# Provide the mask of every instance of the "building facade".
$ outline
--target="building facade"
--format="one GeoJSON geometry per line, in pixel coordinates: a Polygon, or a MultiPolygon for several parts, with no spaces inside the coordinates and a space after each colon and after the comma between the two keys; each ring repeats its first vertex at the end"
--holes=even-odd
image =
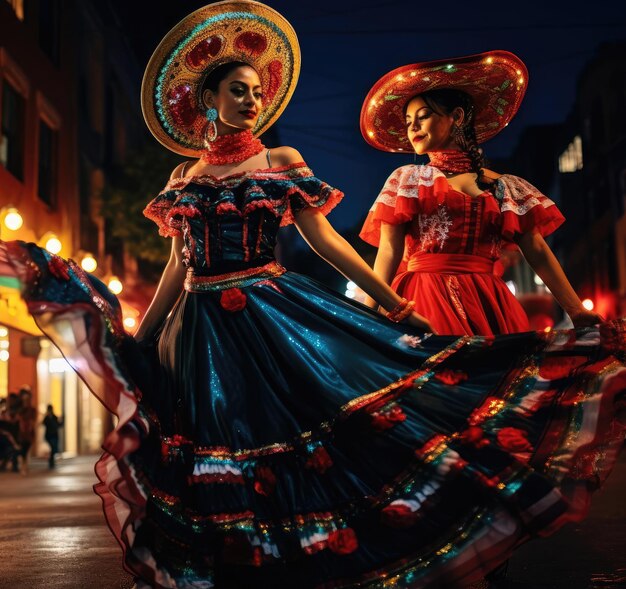
{"type": "MultiPolygon", "coordinates": [[[[104,281],[139,284],[136,266],[114,239],[108,239],[106,223],[101,214],[102,194],[125,156],[145,140],[139,108],[139,81],[142,75],[107,3],[85,0],[0,0],[0,239],[33,241],[64,257],[73,258],[104,281]]],[[[57,414],[64,416],[62,451],[71,454],[95,452],[110,426],[110,417],[79,381],[54,346],[40,332],[14,289],[0,285],[0,398],[26,385],[31,387],[37,409],[42,417],[47,404],[52,404],[57,414]]],[[[134,300],[130,305],[121,300],[130,332],[143,312],[142,301],[134,300]]],[[[38,455],[48,451],[39,431],[38,455]]]]}
{"type": "Polygon", "coordinates": [[[566,271],[578,293],[592,302],[596,311],[608,319],[626,314],[626,150],[626,122],[621,111],[626,103],[626,43],[602,45],[579,77],[575,108],[565,124],[559,149],[559,184],[561,196],[560,205],[567,219],[567,231],[558,233],[558,244],[566,271]]]}

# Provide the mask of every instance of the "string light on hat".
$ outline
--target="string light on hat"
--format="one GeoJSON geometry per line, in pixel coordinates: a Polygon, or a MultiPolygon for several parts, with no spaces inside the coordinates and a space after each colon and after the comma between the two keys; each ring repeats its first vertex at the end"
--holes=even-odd
{"type": "Polygon", "coordinates": [[[476,106],[475,127],[477,143],[483,143],[497,134],[516,114],[525,93],[527,76],[526,67],[518,57],[507,51],[496,50],[485,53],[450,59],[410,64],[392,70],[379,79],[369,92],[363,104],[360,123],[363,136],[370,145],[384,151],[395,152],[413,151],[404,130],[405,106],[411,98],[428,91],[446,88],[459,90],[469,94],[476,106]]]}

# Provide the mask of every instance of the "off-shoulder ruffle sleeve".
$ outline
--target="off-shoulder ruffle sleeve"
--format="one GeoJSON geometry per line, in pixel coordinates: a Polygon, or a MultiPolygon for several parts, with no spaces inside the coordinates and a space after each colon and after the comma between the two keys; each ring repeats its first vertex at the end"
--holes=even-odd
{"type": "Polygon", "coordinates": [[[159,235],[166,237],[175,237],[181,235],[181,224],[182,218],[180,214],[175,214],[174,206],[180,208],[182,197],[180,191],[166,189],[150,202],[148,204],[143,211],[144,216],[153,221],[157,224],[159,235]]]}
{"type": "Polygon", "coordinates": [[[380,228],[382,222],[396,225],[411,221],[417,213],[432,211],[437,205],[442,203],[448,190],[446,179],[436,168],[426,165],[406,165],[395,170],[388,178],[370,210],[360,233],[360,238],[374,246],[378,246],[380,241],[380,228]]]}
{"type": "Polygon", "coordinates": [[[515,236],[534,231],[543,236],[549,235],[561,225],[565,219],[553,201],[544,195],[535,187],[524,179],[511,175],[504,175],[496,180],[496,197],[500,204],[502,219],[502,234],[505,239],[514,240],[515,236]]]}
{"type": "Polygon", "coordinates": [[[289,168],[288,181],[285,185],[286,207],[281,220],[281,227],[294,223],[294,214],[308,207],[319,209],[322,214],[326,215],[343,199],[344,193],[314,176],[312,171],[304,164],[294,168],[289,168]]]}
{"type": "Polygon", "coordinates": [[[294,222],[294,214],[307,207],[319,208],[326,216],[343,197],[343,193],[317,178],[304,162],[282,167],[241,173],[222,178],[216,178],[209,175],[188,177],[170,180],[163,191],[144,208],[144,215],[157,223],[160,235],[173,237],[181,234],[183,217],[195,217],[205,214],[210,215],[235,214],[245,217],[256,209],[264,208],[281,218],[280,226],[284,226],[294,222]]]}

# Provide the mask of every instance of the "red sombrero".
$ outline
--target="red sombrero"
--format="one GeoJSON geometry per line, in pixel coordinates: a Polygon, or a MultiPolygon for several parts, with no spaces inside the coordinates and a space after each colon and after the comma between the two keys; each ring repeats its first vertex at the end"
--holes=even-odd
{"type": "Polygon", "coordinates": [[[472,96],[475,106],[475,128],[478,142],[482,143],[493,137],[513,118],[521,103],[527,86],[528,73],[523,61],[508,51],[496,50],[471,56],[405,65],[386,74],[372,87],[363,104],[360,119],[361,132],[368,143],[380,150],[394,152],[413,151],[406,135],[404,107],[412,97],[430,90],[448,88],[463,90],[472,96]]]}

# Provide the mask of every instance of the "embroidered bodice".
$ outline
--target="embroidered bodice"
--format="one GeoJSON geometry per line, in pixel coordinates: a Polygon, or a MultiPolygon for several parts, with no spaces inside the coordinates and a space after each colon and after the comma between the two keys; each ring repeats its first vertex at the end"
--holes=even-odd
{"type": "Polygon", "coordinates": [[[554,203],[528,182],[516,176],[503,175],[495,181],[494,189],[473,197],[453,189],[442,172],[431,165],[408,165],[397,169],[389,177],[369,213],[360,235],[362,239],[375,246],[379,245],[381,223],[408,224],[405,243],[405,259],[424,253],[469,254],[497,260],[503,248],[515,248],[514,236],[535,230],[547,236],[565,220],[554,203]]]}
{"type": "Polygon", "coordinates": [[[184,242],[184,263],[198,274],[218,274],[262,265],[273,259],[278,229],[294,221],[294,213],[308,206],[319,208],[326,215],[343,197],[342,193],[316,178],[306,164],[299,163],[284,167],[240,173],[221,178],[208,175],[188,177],[170,180],[163,191],[145,207],[144,214],[157,223],[161,235],[170,237],[182,235],[184,242]]]}

